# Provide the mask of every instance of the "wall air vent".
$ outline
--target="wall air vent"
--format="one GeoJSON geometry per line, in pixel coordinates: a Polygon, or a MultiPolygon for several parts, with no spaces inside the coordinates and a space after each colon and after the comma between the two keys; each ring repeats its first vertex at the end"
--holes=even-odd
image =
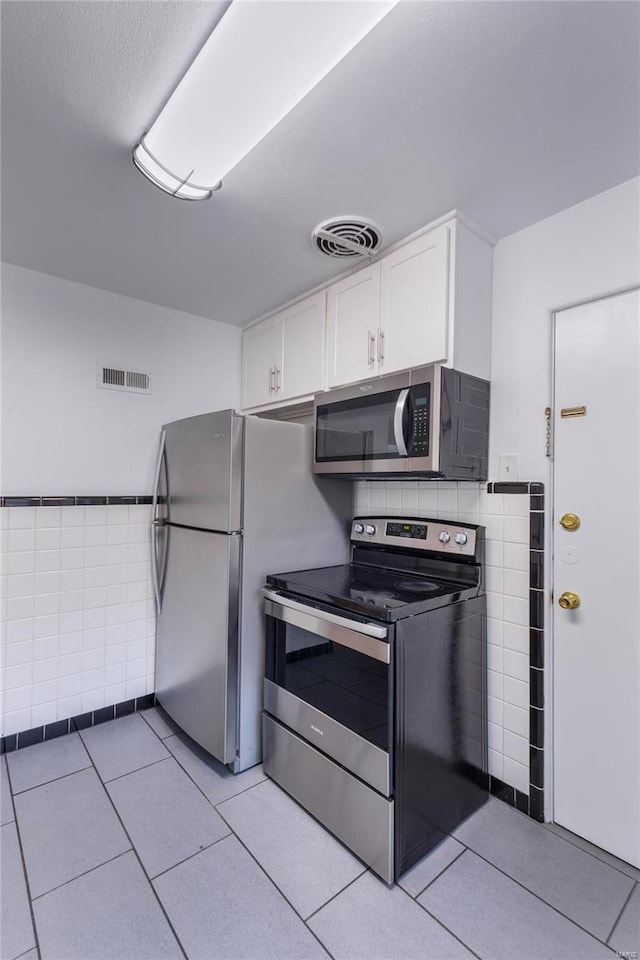
{"type": "Polygon", "coordinates": [[[149,373],[128,370],[121,367],[106,366],[97,364],[97,386],[101,388],[138,393],[151,393],[151,377],[149,373]]]}
{"type": "Polygon", "coordinates": [[[379,226],[372,221],[361,217],[344,216],[331,218],[317,225],[312,234],[312,242],[316,250],[323,255],[333,258],[345,259],[367,257],[371,259],[379,249],[382,242],[382,232],[379,226]]]}

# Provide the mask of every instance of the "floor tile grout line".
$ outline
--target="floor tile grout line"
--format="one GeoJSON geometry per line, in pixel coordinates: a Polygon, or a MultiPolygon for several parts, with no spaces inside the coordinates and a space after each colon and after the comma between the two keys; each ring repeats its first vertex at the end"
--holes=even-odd
{"type": "MultiPolygon", "coordinates": [[[[225,818],[224,815],[218,808],[228,801],[235,799],[236,796],[240,796],[241,794],[258,786],[262,783],[269,779],[268,777],[256,784],[254,784],[250,787],[246,788],[246,790],[240,792],[232,797],[227,798],[223,800],[218,804],[213,804],[211,800],[204,793],[197,783],[190,775],[186,768],[179,764],[182,768],[189,777],[201,791],[206,798],[211,804],[219,815],[224,821],[227,825],[231,831],[232,835],[240,842],[244,849],[248,852],[251,857],[257,864],[262,871],[285,900],[291,907],[297,915],[307,927],[312,935],[316,938],[323,948],[329,952],[326,946],[319,938],[311,928],[307,922],[329,903],[337,897],[354,882],[361,877],[367,872],[368,868],[364,867],[363,871],[338,892],[334,894],[331,898],[319,907],[310,915],[305,919],[293,905],[266,870],[259,862],[252,853],[251,851],[233,829],[229,823],[225,818]]],[[[455,859],[457,860],[467,848],[463,843],[462,846],[465,848],[461,852],[455,859]]],[[[458,940],[462,943],[462,942],[455,934],[451,934],[458,940]]],[[[439,924],[445,929],[447,929],[443,924],[439,924]]],[[[415,899],[408,894],[407,895],[411,899],[415,899]]],[[[180,762],[176,756],[177,763],[181,763],[180,762]]],[[[421,904],[417,904],[423,909],[424,909],[421,904]]],[[[466,949],[471,949],[466,947],[466,943],[464,945],[466,949]]],[[[474,956],[478,956],[475,953],[474,956]]],[[[407,891],[402,891],[405,893],[407,891]]],[[[433,918],[436,920],[438,918],[433,918]]],[[[439,923],[441,921],[436,921],[439,923]]],[[[444,871],[440,872],[443,873],[444,871]]]]}
{"type": "Polygon", "coordinates": [[[112,857],[67,880],[40,894],[33,898],[33,903],[66,886],[94,872],[102,867],[119,859],[127,854],[132,852],[132,848],[128,848],[112,857]]]}
{"type": "Polygon", "coordinates": [[[471,847],[467,847],[467,850],[477,856],[486,863],[511,880],[521,888],[533,896],[539,901],[544,904],[573,925],[585,933],[597,942],[606,946],[606,943],[576,921],[569,917],[554,905],[545,900],[534,891],[531,890],[521,882],[471,847]]]}
{"type": "Polygon", "coordinates": [[[154,734],[162,741],[174,735],[178,732],[180,732],[180,728],[177,726],[176,731],[170,732],[164,737],[160,736],[154,728],[150,721],[143,715],[147,712],[150,712],[150,709],[157,709],[158,705],[156,703],[156,706],[143,711],[139,711],[140,714],[154,734]]]}
{"type": "MultiPolygon", "coordinates": [[[[102,776],[99,772],[96,764],[90,752],[89,746],[85,741],[82,735],[85,731],[78,731],[85,749],[89,755],[92,763],[103,785],[107,783],[112,782],[130,774],[154,765],[164,760],[169,759],[169,756],[151,762],[147,764],[143,764],[135,769],[106,780],[102,776]]],[[[171,753],[153,730],[151,732],[155,735],[169,755],[171,753]]],[[[94,727],[86,728],[87,731],[97,729],[94,727]]],[[[127,719],[125,716],[120,718],[113,718],[117,720],[127,719]]],[[[135,716],[135,713],[126,716],[135,716]]],[[[98,726],[105,726],[103,723],[98,726]]],[[[148,724],[145,725],[150,729],[148,724]]]]}
{"type": "Polygon", "coordinates": [[[343,893],[358,880],[370,871],[368,867],[364,866],[362,872],[352,879],[349,883],[334,894],[324,903],[322,904],[307,917],[304,922],[308,924],[316,915],[343,893]]]}
{"type": "Polygon", "coordinates": [[[176,755],[167,747],[171,755],[179,765],[185,774],[191,781],[205,798],[215,811],[219,813],[218,807],[228,801],[258,786],[262,783],[269,779],[266,774],[262,780],[256,782],[232,795],[221,800],[216,805],[206,793],[176,755]]]}
{"type": "Polygon", "coordinates": [[[454,858],[447,864],[444,867],[437,875],[430,880],[420,892],[412,898],[416,900],[438,879],[460,858],[468,848],[462,844],[462,850],[458,852],[454,858]]]}
{"type": "MultiPolygon", "coordinates": [[[[229,829],[230,833],[216,842],[217,843],[224,839],[228,839],[229,836],[233,836],[241,845],[244,848],[251,858],[254,861],[270,882],[280,894],[288,905],[289,905],[296,915],[307,928],[311,934],[328,954],[333,960],[333,956],[312,930],[307,926],[306,922],[293,905],[274,881],[267,872],[257,860],[246,846],[241,839],[235,832],[222,813],[221,814],[217,807],[230,800],[235,799],[235,797],[239,796],[243,793],[247,792],[265,782],[269,779],[265,773],[264,779],[257,782],[230,797],[224,798],[226,799],[220,801],[218,805],[214,804],[210,798],[206,795],[204,791],[191,775],[187,769],[180,763],[180,761],[166,745],[164,744],[166,748],[170,754],[183,771],[187,777],[204,797],[213,809],[229,829]]],[[[145,871],[145,875],[148,879],[159,901],[157,893],[153,887],[153,883],[145,871]]],[[[186,953],[174,930],[174,933],[181,948],[186,953]]],[[[190,857],[185,859],[192,859],[196,856],[203,851],[199,851],[190,857]]],[[[160,741],[164,743],[157,733],[151,728],[153,732],[160,741]]],[[[108,789],[107,791],[106,786],[103,782],[103,786],[108,795],[108,789]]],[[[137,851],[132,843],[134,851],[138,857],[137,851]]],[[[125,830],[131,843],[132,842],[127,831],[125,830]]],[[[170,872],[168,871],[174,868],[172,867],[163,873],[170,872]]],[[[120,818],[116,809],[116,814],[120,820],[120,818]]],[[[210,845],[211,846],[215,846],[215,843],[210,845]]],[[[171,924],[171,928],[173,932],[173,927],[171,924]]],[[[109,798],[113,804],[111,797],[109,798]]],[[[167,916],[168,923],[170,921],[167,916]]],[[[173,865],[178,867],[178,864],[173,865]]],[[[150,724],[146,724],[150,727],[150,724]]],[[[177,734],[171,734],[172,736],[177,734]]],[[[138,769],[144,769],[143,767],[138,769]]]]}
{"type": "MultiPolygon", "coordinates": [[[[211,800],[186,768],[167,746],[167,748],[186,775],[205,798],[212,808],[223,821],[230,831],[225,837],[219,839],[228,839],[229,836],[233,836],[241,845],[256,864],[260,870],[267,878],[270,883],[279,893],[298,918],[306,927],[314,938],[326,952],[332,960],[334,960],[333,956],[325,945],[308,925],[306,921],[286,896],[266,870],[260,863],[235,831],[221,812],[218,807],[255,788],[268,781],[269,779],[267,775],[261,780],[242,790],[230,797],[227,797],[216,804],[211,800]]],[[[180,742],[185,743],[181,739],[180,742]]]]}
{"type": "Polygon", "coordinates": [[[22,872],[24,878],[33,934],[38,960],[41,960],[41,954],[38,934],[33,906],[33,900],[31,896],[31,889],[27,871],[23,845],[17,810],[11,782],[11,775],[8,763],[5,758],[5,771],[7,775],[16,831],[21,862],[22,872]]]}
{"type": "Polygon", "coordinates": [[[149,875],[150,881],[152,884],[157,880],[175,868],[183,864],[188,862],[198,855],[215,846],[223,840],[232,835],[232,830],[211,843],[198,849],[198,850],[161,871],[153,876],[149,875]]]}
{"type": "Polygon", "coordinates": [[[605,942],[606,945],[609,945],[609,941],[613,935],[614,932],[618,924],[638,885],[635,881],[624,903],[613,925],[605,942]]]}
{"type": "Polygon", "coordinates": [[[308,925],[306,921],[262,865],[257,859],[239,835],[234,832],[232,827],[224,817],[223,814],[219,814],[232,832],[233,835],[250,857],[253,860],[272,886],[276,889],[295,914],[298,919],[304,924],[314,938],[326,952],[332,960],[335,960],[334,956],[315,933],[308,925]]]}
{"type": "MultiPolygon", "coordinates": [[[[554,830],[548,828],[551,826],[560,826],[552,822],[542,824],[548,833],[560,840],[563,840],[576,849],[580,850],[611,869],[615,870],[622,875],[636,883],[640,882],[640,878],[632,877],[624,870],[593,853],[582,845],[567,837],[558,833],[554,830]]],[[[604,853],[612,857],[615,856],[602,848],[598,848],[604,853]]],[[[636,869],[633,865],[629,864],[632,869],[636,869]]],[[[585,844],[590,842],[585,840],[585,844]]],[[[585,838],[578,838],[583,840],[585,838]]],[[[571,831],[566,832],[571,833],[571,831]]]]}
{"type": "Polygon", "coordinates": [[[475,957],[479,960],[486,960],[483,957],[470,947],[468,943],[463,940],[460,935],[451,930],[443,921],[433,914],[430,910],[417,900],[415,900],[416,905],[421,909],[458,942],[475,957]]]}
{"type": "Polygon", "coordinates": [[[185,960],[189,960],[188,954],[183,946],[158,894],[143,864],[139,854],[125,825],[106,787],[105,783],[100,776],[99,772],[94,763],[94,768],[109,802],[128,840],[131,845],[132,851],[141,869],[149,887],[159,906],[161,911],[164,916],[169,927],[174,936],[179,947],[184,956],[185,960]]]}
{"type": "Polygon", "coordinates": [[[265,774],[264,778],[239,791],[231,796],[219,801],[217,804],[212,803],[212,805],[217,812],[219,812],[218,807],[242,795],[259,786],[269,780],[266,774],[265,774]]]}
{"type": "Polygon", "coordinates": [[[14,797],[22,796],[40,788],[60,781],[92,767],[93,765],[91,762],[85,766],[61,775],[42,782],[18,791],[13,794],[14,797]]]}
{"type": "Polygon", "coordinates": [[[165,762],[173,758],[169,752],[169,756],[156,760],[138,767],[134,770],[129,771],[107,780],[103,780],[104,785],[115,783],[127,777],[137,773],[143,770],[149,769],[151,767],[165,762]]]}
{"type": "MultiPolygon", "coordinates": [[[[33,902],[48,894],[42,894],[32,900],[31,896],[30,889],[26,872],[26,866],[17,817],[15,809],[15,797],[28,792],[41,786],[45,786],[56,781],[91,768],[95,769],[99,780],[113,807],[117,817],[131,845],[131,849],[119,854],[104,863],[108,863],[123,856],[126,853],[132,852],[138,861],[145,877],[148,883],[152,888],[154,895],[153,881],[175,867],[196,856],[201,852],[219,843],[221,839],[226,839],[230,836],[234,836],[266,876],[266,877],[305,925],[311,934],[326,951],[327,949],[320,939],[309,926],[309,923],[317,913],[339,896],[350,886],[363,876],[367,871],[366,866],[362,872],[305,919],[291,903],[266,870],[253,855],[246,845],[235,832],[223,815],[219,812],[218,807],[240,795],[251,790],[270,779],[265,774],[265,778],[238,792],[239,793],[220,801],[217,805],[209,798],[182,765],[179,760],[166,746],[163,740],[156,732],[147,721],[144,721],[147,727],[151,727],[152,732],[168,751],[169,755],[161,760],[152,762],[120,776],[110,781],[103,781],[96,767],[92,757],[90,755],[90,764],[89,768],[85,767],[73,772],[27,789],[16,794],[11,790],[11,781],[8,769],[8,762],[6,765],[7,773],[9,777],[10,790],[14,811],[15,822],[19,840],[23,872],[27,886],[27,891],[30,907],[33,929],[36,941],[36,950],[40,959],[40,951],[33,909],[33,902]],[[106,785],[122,778],[150,766],[163,762],[169,758],[173,758],[185,774],[194,784],[199,791],[218,814],[231,832],[228,834],[182,861],[180,861],[152,879],[148,874],[141,862],[138,852],[132,842],[128,832],[110,796],[106,785]]],[[[631,888],[624,902],[609,934],[606,941],[599,938],[594,934],[569,917],[552,904],[549,903],[536,893],[527,887],[504,870],[475,850],[462,844],[464,849],[431,881],[430,881],[420,893],[413,897],[404,890],[402,891],[412,899],[416,900],[440,877],[444,874],[449,867],[459,859],[466,850],[469,850],[490,866],[497,870],[505,876],[566,920],[572,925],[596,941],[608,947],[608,940],[610,940],[639,882],[635,880],[626,873],[615,866],[596,856],[589,851],[584,849],[579,845],[564,837],[554,834],[558,839],[563,840],[571,846],[580,850],[584,853],[588,853],[592,858],[596,860],[604,866],[616,871],[627,879],[631,881],[631,888]]],[[[428,909],[421,904],[417,904],[441,926],[457,940],[461,943],[464,943],[454,932],[449,930],[438,918],[432,915],[428,909]]],[[[165,917],[181,949],[186,957],[186,953],[169,919],[159,898],[156,893],[156,898],[165,917]]],[[[53,889],[54,890],[46,892],[49,893],[79,878],[75,877],[53,889]]],[[[78,876],[83,876],[87,873],[91,872],[106,864],[100,864],[90,870],[78,876]]],[[[168,739],[175,734],[169,734],[168,739]]],[[[461,841],[454,837],[459,844],[461,841]]],[[[465,943],[465,948],[470,949],[465,943]]],[[[83,739],[83,746],[86,746],[83,739]]]]}

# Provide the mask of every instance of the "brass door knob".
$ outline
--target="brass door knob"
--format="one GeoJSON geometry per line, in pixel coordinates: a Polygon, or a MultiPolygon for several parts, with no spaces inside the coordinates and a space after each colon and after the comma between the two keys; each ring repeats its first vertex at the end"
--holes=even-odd
{"type": "Polygon", "coordinates": [[[573,531],[579,529],[581,522],[579,516],[573,513],[566,513],[559,520],[560,525],[567,531],[573,531]]]}
{"type": "Polygon", "coordinates": [[[567,610],[575,609],[581,605],[580,597],[575,592],[565,591],[560,596],[558,601],[561,608],[567,610]]]}

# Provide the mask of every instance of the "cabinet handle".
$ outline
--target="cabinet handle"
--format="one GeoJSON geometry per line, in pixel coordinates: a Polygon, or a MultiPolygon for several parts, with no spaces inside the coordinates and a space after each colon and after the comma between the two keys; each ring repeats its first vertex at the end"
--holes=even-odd
{"type": "Polygon", "coordinates": [[[368,364],[373,365],[375,361],[375,353],[376,335],[373,331],[368,331],[368,364]]]}
{"type": "Polygon", "coordinates": [[[274,368],[274,391],[276,392],[281,389],[281,385],[279,379],[281,371],[276,365],[274,368]]]}
{"type": "Polygon", "coordinates": [[[269,371],[269,391],[270,393],[274,392],[275,388],[274,384],[275,382],[275,368],[270,366],[269,371]]]}
{"type": "Polygon", "coordinates": [[[378,355],[378,359],[379,363],[383,363],[384,359],[384,342],[385,334],[383,329],[379,329],[379,338],[378,355]]]}

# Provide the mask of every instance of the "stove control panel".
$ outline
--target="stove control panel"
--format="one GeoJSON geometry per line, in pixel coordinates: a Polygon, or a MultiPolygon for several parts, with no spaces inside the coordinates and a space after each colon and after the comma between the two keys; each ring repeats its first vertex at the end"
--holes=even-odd
{"type": "Polygon", "coordinates": [[[462,526],[454,521],[435,519],[388,517],[360,517],[353,520],[351,531],[351,542],[355,544],[365,544],[386,547],[394,546],[426,553],[435,553],[466,557],[475,557],[478,540],[478,526],[462,526]]]}

